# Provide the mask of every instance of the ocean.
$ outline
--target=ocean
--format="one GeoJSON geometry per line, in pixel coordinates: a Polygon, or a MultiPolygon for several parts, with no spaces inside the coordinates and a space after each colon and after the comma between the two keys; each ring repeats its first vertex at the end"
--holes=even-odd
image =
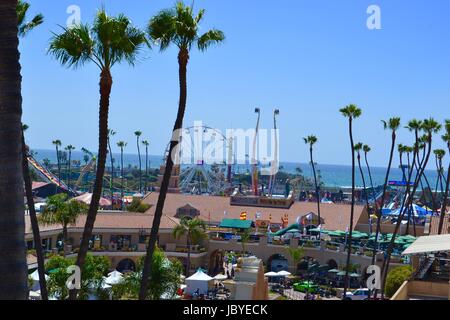
{"type": "MultiPolygon", "coordinates": [[[[316,166],[317,172],[321,176],[321,180],[326,186],[333,187],[344,187],[351,186],[351,166],[323,164],[318,163],[316,166]]],[[[296,173],[296,168],[301,167],[304,177],[312,177],[312,170],[310,165],[306,163],[280,162],[280,167],[283,166],[282,171],[290,173],[296,173]]],[[[376,167],[371,167],[371,170],[374,186],[383,185],[386,173],[386,168],[376,167]]],[[[49,150],[38,149],[34,150],[36,159],[41,162],[47,157],[52,163],[56,163],[56,155],[54,150],[49,150]]],[[[124,166],[127,167],[131,165],[134,167],[139,165],[138,154],[124,154],[124,166]]],[[[163,156],[149,155],[149,168],[159,168],[163,160],[163,156]]],[[[426,176],[432,188],[435,188],[437,173],[435,170],[426,170],[426,176]]],[[[402,181],[402,171],[398,168],[392,168],[390,173],[389,180],[393,180],[402,181]]],[[[244,165],[240,164],[233,168],[233,172],[243,173],[251,170],[249,165],[244,165]]],[[[80,160],[83,164],[83,153],[80,151],[72,151],[72,160],[80,160]]],[[[356,168],[355,177],[357,187],[363,184],[358,168],[356,168]]],[[[117,167],[120,162],[120,153],[112,153],[117,167]]],[[[364,161],[362,161],[363,169],[367,185],[369,186],[368,173],[365,167],[364,161]]],[[[145,155],[141,154],[142,164],[142,168],[145,169],[145,155]]],[[[109,155],[107,161],[107,166],[111,165],[109,164],[109,155]]]]}

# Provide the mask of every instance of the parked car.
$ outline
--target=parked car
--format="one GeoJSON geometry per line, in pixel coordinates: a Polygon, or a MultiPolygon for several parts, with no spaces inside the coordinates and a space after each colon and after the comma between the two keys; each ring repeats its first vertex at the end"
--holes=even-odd
{"type": "Polygon", "coordinates": [[[345,300],[368,300],[369,296],[369,289],[365,288],[361,288],[363,289],[358,289],[352,292],[347,292],[345,300]]]}

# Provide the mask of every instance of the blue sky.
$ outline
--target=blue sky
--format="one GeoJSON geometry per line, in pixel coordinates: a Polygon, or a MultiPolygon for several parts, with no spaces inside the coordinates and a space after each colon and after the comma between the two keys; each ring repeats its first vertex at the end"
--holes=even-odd
{"type": "MultiPolygon", "coordinates": [[[[372,165],[383,166],[387,164],[390,134],[383,130],[380,120],[399,115],[404,123],[411,118],[433,117],[440,121],[450,117],[450,2],[446,0],[425,1],[387,0],[308,0],[257,1],[253,0],[195,0],[195,8],[206,8],[202,31],[214,27],[224,30],[227,38],[225,43],[204,53],[192,52],[188,70],[188,102],[185,125],[192,125],[195,119],[222,130],[229,128],[252,128],[255,123],[254,106],[262,109],[262,127],[270,128],[272,124],[272,110],[279,107],[280,151],[281,161],[308,162],[308,150],[300,138],[313,133],[319,138],[315,153],[316,162],[331,164],[350,164],[350,156],[346,121],[338,112],[339,108],[353,102],[363,109],[363,116],[355,122],[355,139],[372,146],[372,165]],[[366,27],[367,9],[373,3],[381,8],[382,30],[370,30],[366,27]]],[[[31,0],[31,13],[43,12],[46,22],[21,42],[21,55],[23,82],[23,119],[30,127],[27,139],[33,149],[52,148],[51,141],[58,137],[63,143],[97,150],[98,70],[92,64],[74,71],[61,66],[45,52],[52,32],[58,30],[68,19],[67,6],[74,4],[80,6],[82,22],[91,22],[97,8],[103,4],[110,14],[126,13],[136,26],[143,27],[158,10],[173,5],[175,1],[155,0],[151,1],[31,0]]],[[[155,48],[143,53],[140,63],[132,69],[126,65],[114,67],[110,114],[110,127],[117,131],[116,139],[128,141],[128,153],[135,153],[134,131],[139,129],[150,142],[151,154],[162,154],[170,136],[178,101],[178,69],[175,48],[162,53],[155,48]]],[[[412,137],[405,129],[399,133],[399,142],[410,144],[412,137]]],[[[439,138],[436,147],[445,147],[439,138]]]]}

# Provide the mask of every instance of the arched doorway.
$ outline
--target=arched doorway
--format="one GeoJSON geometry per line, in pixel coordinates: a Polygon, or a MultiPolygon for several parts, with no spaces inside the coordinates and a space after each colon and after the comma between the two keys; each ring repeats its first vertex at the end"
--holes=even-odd
{"type": "Polygon", "coordinates": [[[128,258],[121,260],[118,264],[116,270],[123,273],[124,272],[132,272],[136,271],[136,265],[134,261],[128,258]]]}
{"type": "Polygon", "coordinates": [[[209,261],[209,273],[214,275],[220,273],[224,271],[223,266],[224,256],[224,252],[225,251],[218,249],[211,253],[209,261]]]}
{"type": "Polygon", "coordinates": [[[330,268],[331,269],[336,269],[338,268],[338,264],[335,260],[331,259],[329,260],[328,260],[327,264],[330,268]]]}
{"type": "Polygon", "coordinates": [[[268,258],[267,266],[268,271],[271,271],[278,272],[282,270],[288,270],[289,265],[288,260],[286,257],[280,254],[274,254],[268,258]]]}

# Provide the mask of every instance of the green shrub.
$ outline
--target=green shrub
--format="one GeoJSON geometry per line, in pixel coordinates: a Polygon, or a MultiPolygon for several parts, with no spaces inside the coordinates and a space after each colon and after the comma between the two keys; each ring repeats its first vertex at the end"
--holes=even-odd
{"type": "Polygon", "coordinates": [[[401,266],[393,269],[389,272],[386,281],[385,292],[387,296],[392,297],[404,282],[404,281],[408,280],[411,276],[413,271],[411,266],[401,266]]]}

